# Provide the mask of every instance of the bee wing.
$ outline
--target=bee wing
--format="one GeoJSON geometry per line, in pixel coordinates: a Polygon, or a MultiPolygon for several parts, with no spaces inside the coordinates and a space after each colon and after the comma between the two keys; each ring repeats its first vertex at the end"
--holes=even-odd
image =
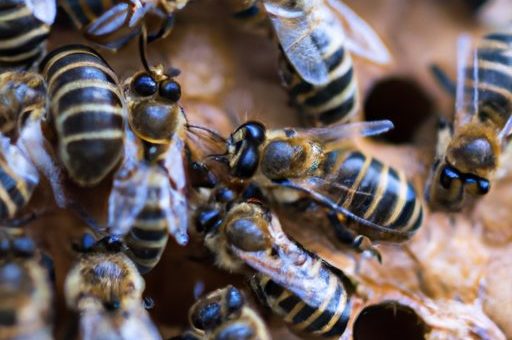
{"type": "Polygon", "coordinates": [[[169,225],[169,230],[179,244],[184,245],[188,242],[188,235],[187,231],[188,225],[187,212],[186,187],[186,182],[184,161],[185,157],[184,152],[185,142],[176,132],[172,137],[169,149],[164,160],[164,166],[167,171],[170,183],[169,189],[169,203],[170,208],[168,218],[169,225]]]}
{"type": "Polygon", "coordinates": [[[108,223],[113,233],[123,235],[127,233],[132,226],[135,219],[142,209],[146,200],[148,193],[148,181],[150,172],[150,168],[146,163],[139,161],[138,154],[138,149],[135,137],[128,127],[125,131],[126,135],[124,145],[124,158],[122,164],[115,174],[111,191],[108,203],[108,223]]]}
{"type": "Polygon", "coordinates": [[[344,31],[347,40],[346,45],[347,49],[359,56],[378,64],[387,64],[391,62],[391,56],[387,48],[375,31],[359,16],[350,8],[340,0],[327,0],[327,2],[332,9],[336,12],[338,18],[343,19],[342,23],[345,24],[344,31]]]}
{"type": "MultiPolygon", "coordinates": [[[[130,26],[133,20],[132,9],[131,5],[122,1],[106,11],[99,17],[89,24],[84,29],[84,35],[89,39],[107,48],[114,50],[120,48],[140,32],[140,28],[130,26]]],[[[139,18],[136,18],[136,22],[138,23],[139,18]]]]}
{"type": "Polygon", "coordinates": [[[25,0],[26,5],[31,9],[33,14],[36,18],[49,25],[52,25],[55,21],[57,9],[56,0],[25,0]]]}
{"type": "Polygon", "coordinates": [[[327,143],[336,141],[342,139],[349,139],[358,137],[379,135],[392,129],[394,126],[392,122],[388,120],[377,120],[379,121],[358,122],[332,125],[327,127],[302,129],[298,128],[293,128],[298,134],[302,136],[316,139],[327,143]]]}
{"type": "Polygon", "coordinates": [[[338,183],[317,177],[309,177],[300,179],[290,179],[274,181],[275,184],[302,192],[306,193],[311,199],[331,210],[343,215],[346,219],[367,227],[377,232],[386,233],[391,236],[396,236],[401,239],[408,236],[402,231],[396,231],[378,224],[356,214],[337,203],[340,196],[343,192],[353,195],[364,196],[373,194],[355,189],[351,189],[338,183]]]}
{"type": "Polygon", "coordinates": [[[318,274],[318,269],[314,270],[313,269],[320,259],[315,258],[299,247],[285,235],[274,216],[270,229],[274,251],[273,254],[264,251],[252,252],[248,252],[232,247],[232,251],[249,266],[258,272],[270,277],[273,281],[289,290],[310,304],[318,306],[322,303],[322,298],[315,293],[322,292],[328,289],[326,280],[321,278],[318,274]]]}
{"type": "Polygon", "coordinates": [[[327,66],[322,57],[320,49],[314,41],[311,35],[312,28],[314,24],[308,16],[305,9],[288,8],[271,0],[265,0],[263,4],[272,24],[282,48],[289,61],[302,78],[307,82],[316,85],[325,85],[329,80],[329,71],[327,66]]]}
{"type": "Polygon", "coordinates": [[[12,145],[9,138],[0,133],[0,157],[4,158],[9,168],[15,171],[17,176],[22,177],[30,187],[26,189],[30,191],[39,183],[39,176],[38,172],[36,168],[30,160],[20,148],[16,145],[12,145]]]}
{"type": "Polygon", "coordinates": [[[457,41],[457,74],[456,97],[455,109],[454,126],[454,130],[468,123],[476,113],[478,108],[478,72],[476,51],[472,46],[471,37],[466,34],[462,34],[457,41]]]}

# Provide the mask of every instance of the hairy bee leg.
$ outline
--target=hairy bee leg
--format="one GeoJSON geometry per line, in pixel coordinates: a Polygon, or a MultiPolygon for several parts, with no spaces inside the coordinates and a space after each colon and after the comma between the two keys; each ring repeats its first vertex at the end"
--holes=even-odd
{"type": "Polygon", "coordinates": [[[366,253],[376,258],[379,263],[382,263],[382,257],[380,253],[373,245],[371,241],[368,237],[361,235],[357,235],[346,227],[339,219],[335,212],[328,212],[328,218],[330,222],[333,227],[337,237],[341,242],[350,246],[360,253],[366,253]]]}

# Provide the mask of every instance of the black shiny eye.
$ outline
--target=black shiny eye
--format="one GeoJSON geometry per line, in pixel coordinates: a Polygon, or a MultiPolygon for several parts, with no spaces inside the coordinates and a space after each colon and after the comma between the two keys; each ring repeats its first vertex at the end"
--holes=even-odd
{"type": "Polygon", "coordinates": [[[89,233],[85,233],[82,237],[81,242],[81,250],[84,251],[88,251],[92,249],[96,243],[96,241],[93,235],[89,233]]]}
{"type": "Polygon", "coordinates": [[[154,78],[150,75],[146,73],[143,73],[138,75],[133,79],[132,84],[132,90],[136,93],[141,96],[148,96],[152,95],[156,93],[158,88],[157,83],[154,78]]]}
{"type": "Polygon", "coordinates": [[[253,176],[256,171],[259,161],[259,156],[258,152],[257,147],[250,145],[242,146],[243,150],[240,150],[240,155],[237,162],[231,170],[231,174],[236,177],[241,178],[249,178],[253,176]]]}
{"type": "Polygon", "coordinates": [[[245,128],[245,137],[249,140],[254,142],[261,143],[264,141],[265,135],[265,128],[261,123],[252,121],[243,125],[241,128],[245,128]]]}
{"type": "Polygon", "coordinates": [[[243,307],[244,303],[244,298],[240,291],[237,288],[233,287],[229,287],[226,295],[227,301],[227,306],[230,313],[235,312],[239,310],[243,307]]]}
{"type": "Polygon", "coordinates": [[[191,321],[193,326],[201,330],[207,330],[211,329],[215,327],[221,323],[222,313],[222,309],[220,305],[216,302],[211,302],[213,303],[208,303],[199,307],[199,309],[194,311],[191,316],[191,321]]]}
{"type": "Polygon", "coordinates": [[[105,301],[104,304],[105,309],[109,311],[115,311],[119,309],[121,305],[119,300],[115,299],[111,301],[105,301]]]}
{"type": "Polygon", "coordinates": [[[181,95],[181,89],[180,84],[173,80],[166,80],[160,83],[159,91],[160,96],[173,102],[177,102],[180,99],[181,95]]]}
{"type": "Polygon", "coordinates": [[[218,190],[215,195],[215,199],[217,202],[221,202],[226,203],[233,201],[235,198],[235,193],[231,190],[228,188],[223,187],[218,190]]]}
{"type": "Polygon", "coordinates": [[[208,233],[213,231],[220,225],[222,221],[220,211],[217,209],[207,209],[202,211],[197,215],[196,220],[196,228],[198,232],[203,233],[208,233]]]}
{"type": "Polygon", "coordinates": [[[455,169],[449,166],[445,166],[442,170],[440,177],[440,182],[444,189],[449,189],[450,186],[452,181],[460,178],[459,174],[457,173],[455,169]]]}
{"type": "Polygon", "coordinates": [[[490,189],[490,183],[488,180],[482,179],[480,179],[477,181],[479,193],[483,195],[488,193],[490,189]]]}

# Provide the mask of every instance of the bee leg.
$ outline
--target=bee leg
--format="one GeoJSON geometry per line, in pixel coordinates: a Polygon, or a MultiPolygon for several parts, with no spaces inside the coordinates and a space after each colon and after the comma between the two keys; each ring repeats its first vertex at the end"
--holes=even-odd
{"type": "Polygon", "coordinates": [[[350,246],[360,253],[367,253],[376,258],[380,264],[382,262],[382,257],[380,253],[373,245],[371,241],[368,237],[361,235],[357,235],[352,231],[347,228],[339,219],[336,212],[329,212],[327,216],[330,222],[333,227],[337,237],[341,242],[350,246]]]}
{"type": "Polygon", "coordinates": [[[455,98],[456,94],[456,82],[450,78],[447,74],[439,65],[435,64],[431,64],[430,67],[430,71],[435,80],[441,88],[455,98]]]}

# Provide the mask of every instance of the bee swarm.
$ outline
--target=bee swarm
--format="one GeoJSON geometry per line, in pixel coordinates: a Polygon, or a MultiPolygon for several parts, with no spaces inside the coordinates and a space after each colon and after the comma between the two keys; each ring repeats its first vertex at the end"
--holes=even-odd
{"type": "MultiPolygon", "coordinates": [[[[331,231],[304,227],[306,221],[285,216],[281,218],[285,231],[308,248],[357,279],[361,298],[354,299],[352,315],[344,338],[377,339],[375,332],[383,338],[422,339],[499,339],[512,338],[512,232],[511,181],[504,178],[469,214],[426,213],[425,222],[416,235],[403,245],[378,245],[384,263],[357,255],[331,242],[331,231]]],[[[451,112],[453,104],[449,96],[438,87],[428,72],[428,66],[434,61],[455,74],[455,42],[461,31],[480,33],[483,29],[457,4],[418,0],[344,1],[370,23],[385,41],[393,56],[393,64],[382,68],[354,58],[368,120],[398,117],[392,144],[385,137],[360,142],[362,148],[385,162],[405,171],[421,193],[430,166],[436,137],[435,132],[436,114],[451,112]]],[[[290,106],[276,71],[277,49],[274,43],[263,37],[235,30],[227,21],[229,13],[213,0],[193,1],[178,16],[175,28],[169,38],[153,43],[148,53],[153,63],[171,64],[182,71],[177,78],[183,89],[182,105],[192,123],[210,127],[227,136],[233,127],[229,113],[236,115],[243,121],[247,118],[258,119],[273,127],[297,126],[296,114],[290,106]]],[[[194,300],[194,289],[199,282],[205,285],[205,292],[230,284],[246,289],[246,295],[251,296],[243,277],[217,270],[196,243],[181,248],[171,239],[158,266],[146,276],[146,294],[156,302],[150,313],[165,338],[178,334],[187,324],[187,312],[194,300]]],[[[69,318],[62,295],[64,280],[74,257],[68,244],[80,237],[86,228],[83,223],[68,212],[51,209],[29,227],[37,242],[52,254],[57,272],[57,333],[62,339],[69,318]]],[[[140,68],[136,40],[116,54],[101,52],[122,80],[140,68]]],[[[85,207],[97,216],[106,216],[108,183],[92,190],[75,189],[85,207]]],[[[48,49],[73,41],[85,42],[76,30],[59,25],[53,30],[48,49]]],[[[293,339],[297,338],[277,318],[259,308],[275,339],[293,339]]],[[[39,187],[34,206],[50,199],[52,193],[39,187]]]]}

